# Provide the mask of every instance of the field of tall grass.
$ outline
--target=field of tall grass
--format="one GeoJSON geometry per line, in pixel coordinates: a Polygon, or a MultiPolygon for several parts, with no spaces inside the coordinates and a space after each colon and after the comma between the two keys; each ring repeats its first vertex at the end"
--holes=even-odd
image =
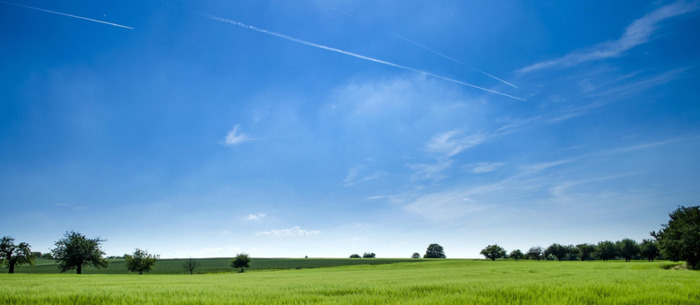
{"type": "Polygon", "coordinates": [[[5,304],[490,304],[700,304],[700,271],[661,269],[661,263],[608,261],[576,262],[537,261],[429,260],[421,263],[402,263],[378,265],[365,265],[236,273],[182,275],[88,274],[0,274],[0,303],[5,304]]]}

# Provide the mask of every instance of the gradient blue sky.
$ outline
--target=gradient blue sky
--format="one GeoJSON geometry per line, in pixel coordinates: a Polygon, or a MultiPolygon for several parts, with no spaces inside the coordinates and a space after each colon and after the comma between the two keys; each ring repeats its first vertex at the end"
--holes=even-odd
{"type": "Polygon", "coordinates": [[[481,248],[496,242],[508,250],[560,244],[648,238],[678,205],[698,205],[700,169],[700,3],[693,1],[357,1],[326,0],[264,1],[63,1],[17,0],[0,3],[0,233],[30,243],[36,251],[47,252],[68,229],[104,239],[107,255],[121,255],[139,247],[166,257],[232,256],[243,250],[255,257],[342,257],[370,251],[381,257],[408,257],[414,252],[424,253],[428,243],[441,243],[449,258],[478,257],[481,248]]]}

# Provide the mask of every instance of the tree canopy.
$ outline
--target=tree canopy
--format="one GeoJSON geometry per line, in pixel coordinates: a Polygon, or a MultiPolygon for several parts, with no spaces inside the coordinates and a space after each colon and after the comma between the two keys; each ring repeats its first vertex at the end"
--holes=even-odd
{"type": "Polygon", "coordinates": [[[443,247],[438,244],[430,244],[428,247],[424,256],[424,258],[446,258],[443,247]]]}
{"type": "Polygon", "coordinates": [[[542,247],[536,246],[538,247],[532,247],[528,250],[527,255],[528,257],[532,259],[536,259],[537,261],[541,260],[543,255],[543,251],[542,247]]]}
{"type": "Polygon", "coordinates": [[[640,254],[650,262],[654,262],[653,261],[660,253],[660,252],[657,240],[648,239],[644,239],[640,245],[640,254]]]}
{"type": "Polygon", "coordinates": [[[622,240],[617,242],[616,244],[618,248],[619,254],[628,262],[637,254],[639,253],[639,247],[636,241],[633,240],[628,238],[626,238],[622,240]]]}
{"type": "Polygon", "coordinates": [[[521,250],[517,249],[510,251],[509,257],[515,259],[516,261],[520,259],[525,258],[525,256],[522,252],[521,250]]]}
{"type": "Polygon", "coordinates": [[[660,231],[651,233],[658,241],[661,254],[664,258],[676,261],[686,261],[689,267],[696,269],[700,260],[700,206],[686,207],[681,206],[669,215],[670,219],[668,223],[663,225],[660,231]]]}
{"type": "Polygon", "coordinates": [[[502,258],[506,256],[506,251],[501,247],[496,244],[492,245],[489,245],[480,252],[480,254],[484,255],[485,257],[494,261],[498,258],[502,258]]]}
{"type": "Polygon", "coordinates": [[[128,271],[133,272],[138,272],[139,274],[143,274],[143,272],[148,272],[154,268],[156,263],[160,256],[158,255],[150,254],[146,251],[137,248],[133,254],[134,255],[125,255],[126,266],[128,271]]]}
{"type": "Polygon", "coordinates": [[[14,273],[15,266],[20,266],[25,264],[34,265],[34,255],[31,251],[29,243],[23,242],[17,245],[14,244],[14,238],[5,235],[0,241],[0,262],[4,266],[8,267],[8,273],[14,273]]]}
{"type": "Polygon", "coordinates": [[[556,243],[555,243],[551,245],[545,250],[545,256],[553,255],[553,256],[557,258],[558,261],[560,261],[564,258],[569,254],[569,248],[563,245],[556,243]]]}
{"type": "Polygon", "coordinates": [[[578,252],[578,257],[581,261],[585,261],[586,259],[591,258],[591,255],[595,252],[596,248],[596,246],[592,244],[584,243],[576,245],[576,248],[578,252]]]}
{"type": "Polygon", "coordinates": [[[106,268],[108,265],[108,261],[102,257],[106,254],[100,249],[100,243],[105,240],[97,238],[90,239],[77,232],[71,231],[65,233],[64,237],[55,243],[56,248],[51,250],[54,258],[57,262],[61,272],[76,269],[77,274],[81,274],[83,266],[92,265],[97,268],[106,268]]]}
{"type": "Polygon", "coordinates": [[[231,266],[234,268],[240,268],[240,272],[243,273],[245,269],[250,267],[250,264],[251,260],[248,254],[244,253],[240,253],[236,255],[232,261],[231,266]]]}
{"type": "Polygon", "coordinates": [[[616,245],[611,241],[600,241],[596,247],[596,253],[599,258],[604,261],[606,261],[610,259],[614,259],[617,255],[618,253],[618,249],[616,245]]]}

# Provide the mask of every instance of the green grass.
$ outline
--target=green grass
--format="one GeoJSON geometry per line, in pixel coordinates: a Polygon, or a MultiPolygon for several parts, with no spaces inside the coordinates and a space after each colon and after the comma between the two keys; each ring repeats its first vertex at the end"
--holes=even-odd
{"type": "Polygon", "coordinates": [[[661,263],[633,262],[581,262],[521,261],[427,260],[422,263],[402,263],[378,265],[364,265],[279,271],[188,275],[169,275],[101,274],[85,275],[63,274],[0,274],[0,304],[421,304],[682,304],[700,304],[700,272],[684,270],[667,270],[660,267],[661,263]]]}
{"type": "MultiPolygon", "coordinates": [[[[311,258],[307,259],[285,258],[252,258],[250,270],[289,269],[316,268],[355,265],[369,265],[388,264],[406,262],[422,262],[425,260],[413,259],[349,259],[311,258]]],[[[235,272],[236,270],[231,267],[232,258],[206,258],[202,259],[196,259],[200,265],[195,272],[199,273],[212,273],[235,272]]],[[[182,266],[186,259],[161,259],[157,261],[156,268],[148,273],[152,274],[183,274],[187,273],[182,266]]],[[[61,273],[54,260],[44,259],[37,259],[34,267],[26,266],[17,267],[16,273],[61,273]]],[[[111,259],[108,268],[104,269],[98,269],[89,266],[83,269],[83,274],[129,274],[126,268],[124,259],[111,259]]],[[[75,273],[75,271],[68,271],[65,273],[75,273]]],[[[1,272],[7,269],[0,269],[1,272]]]]}

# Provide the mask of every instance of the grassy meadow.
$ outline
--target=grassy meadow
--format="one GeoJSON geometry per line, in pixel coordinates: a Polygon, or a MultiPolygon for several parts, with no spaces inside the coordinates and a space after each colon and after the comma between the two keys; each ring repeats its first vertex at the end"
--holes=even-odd
{"type": "Polygon", "coordinates": [[[490,304],[700,304],[700,272],[684,270],[668,270],[660,267],[665,263],[602,261],[579,262],[533,261],[422,260],[422,263],[402,263],[374,265],[354,265],[320,268],[185,275],[161,274],[136,275],[132,274],[0,274],[0,303],[5,304],[490,304]]]}

